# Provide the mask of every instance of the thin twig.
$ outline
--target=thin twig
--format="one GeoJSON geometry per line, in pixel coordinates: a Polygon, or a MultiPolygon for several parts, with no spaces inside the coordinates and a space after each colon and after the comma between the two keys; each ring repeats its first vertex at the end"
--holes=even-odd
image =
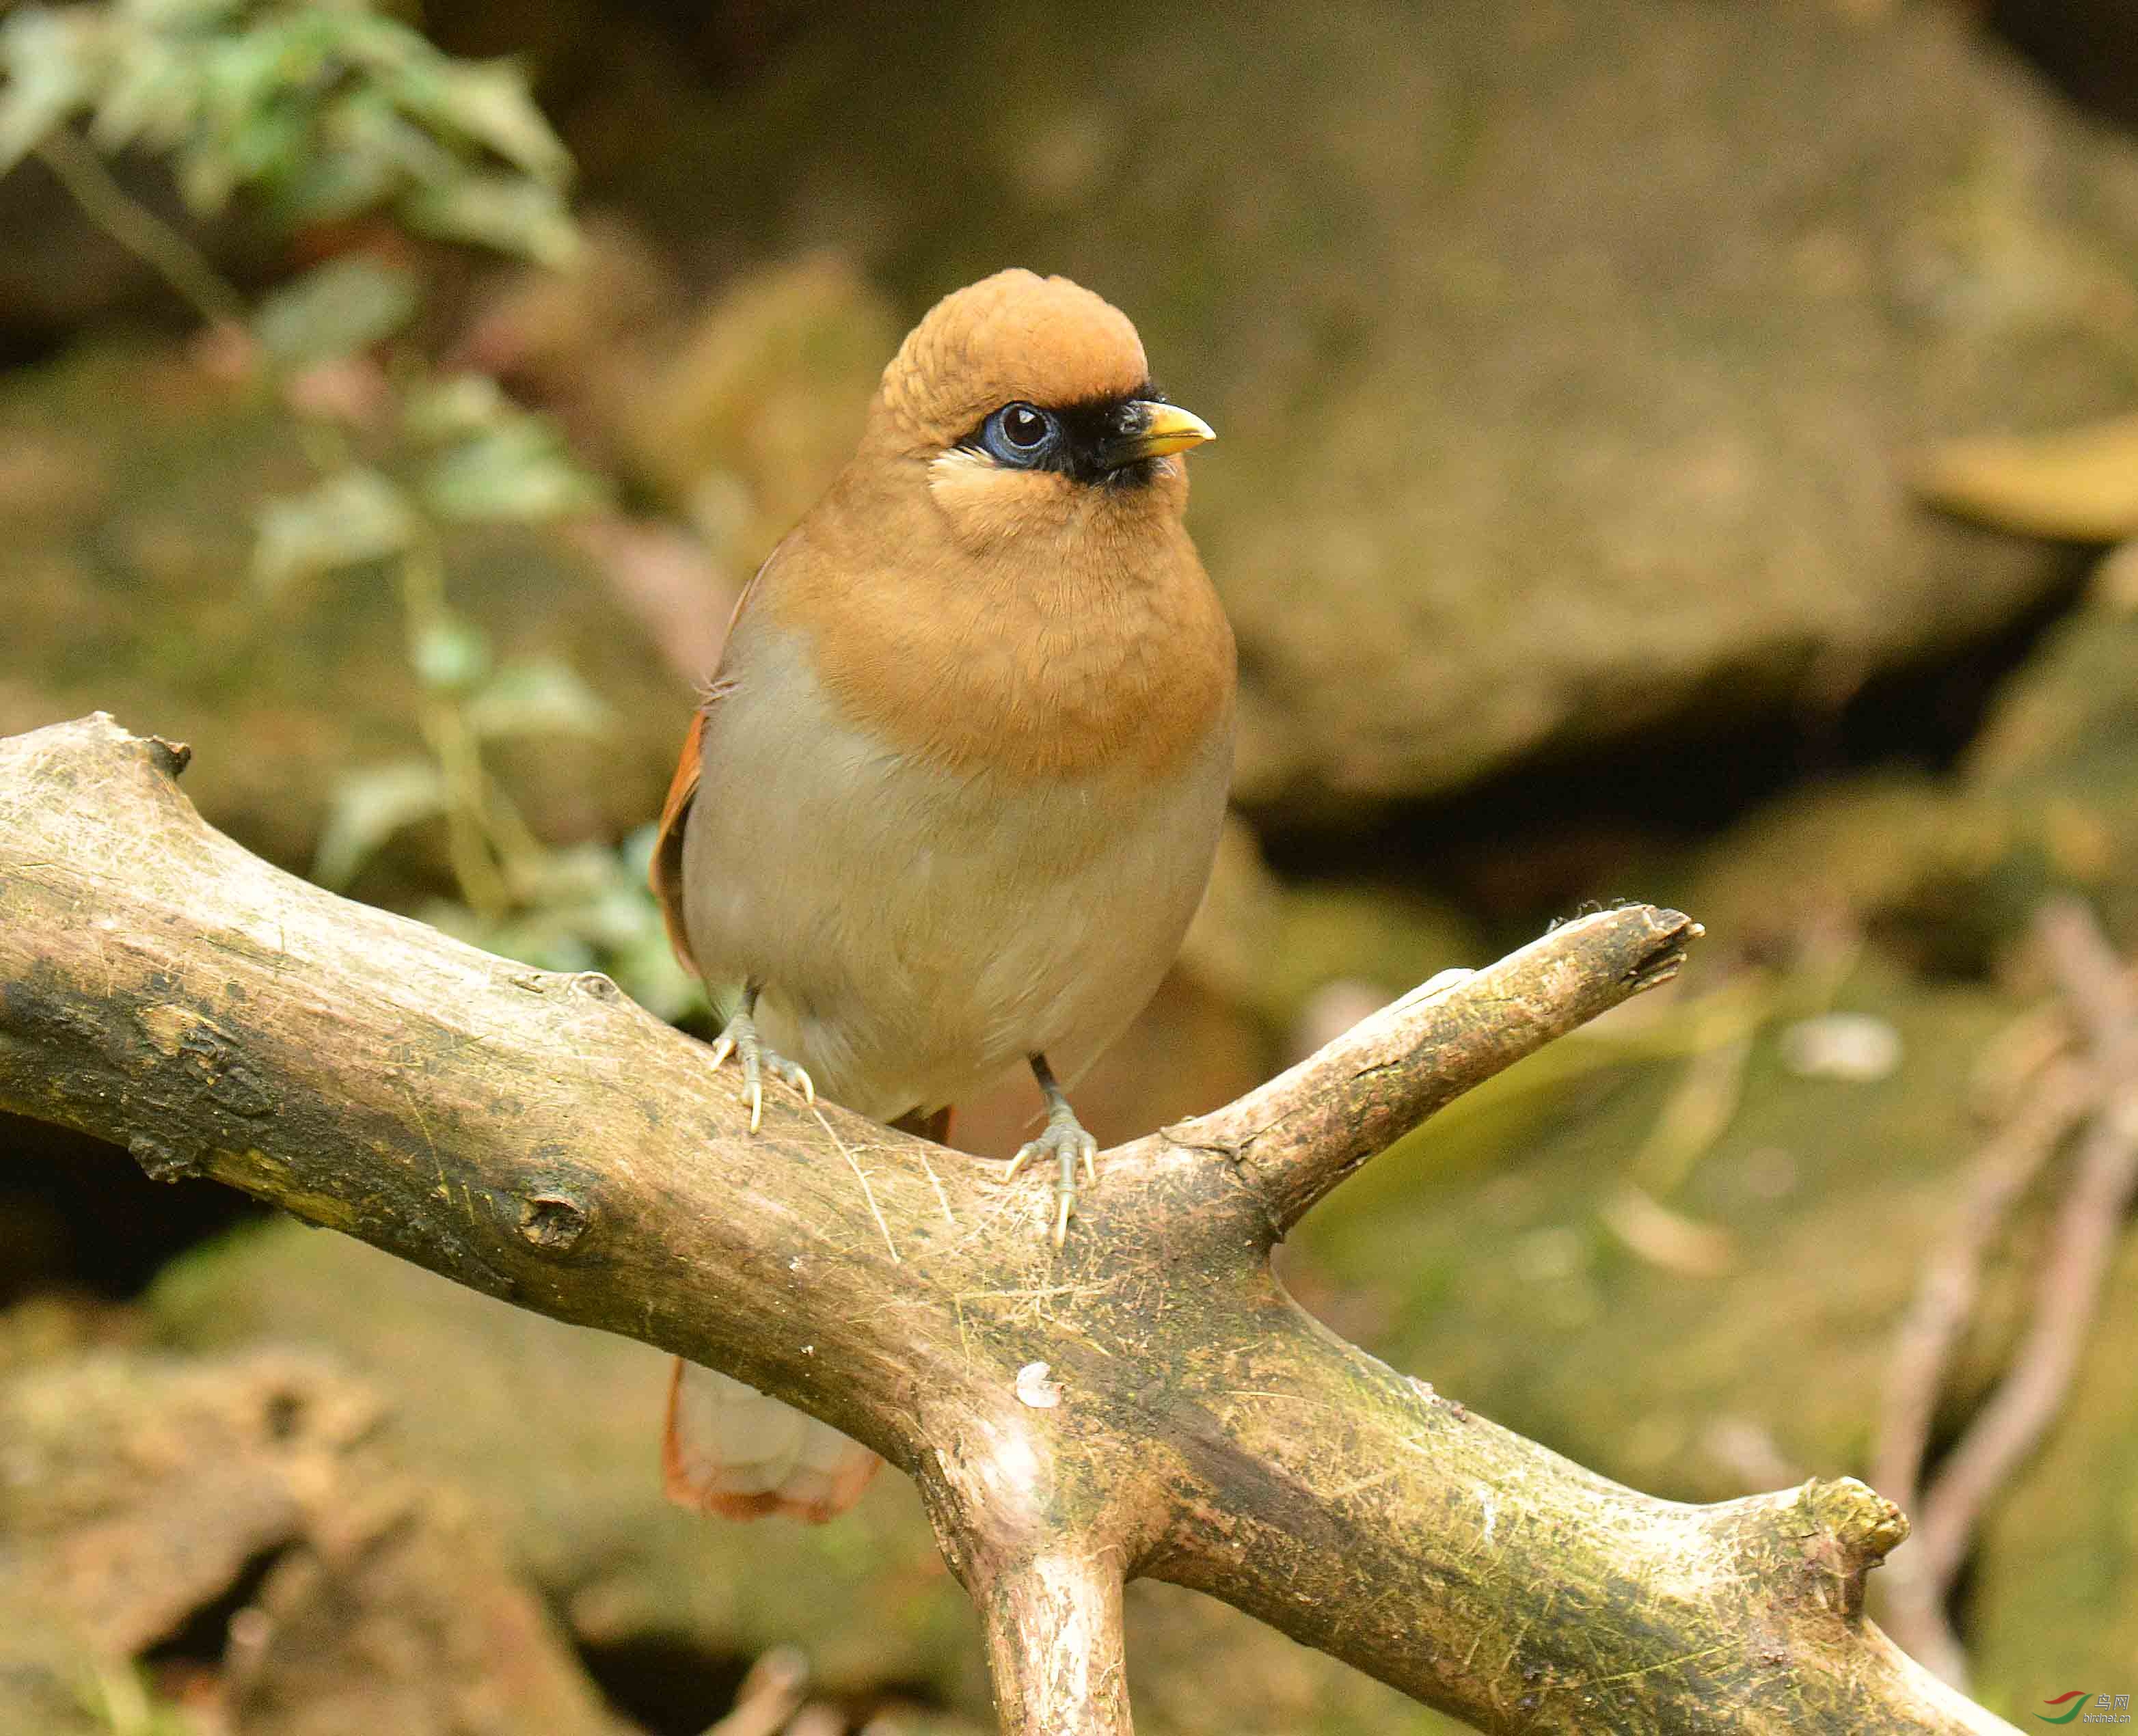
{"type": "MultiPolygon", "coordinates": [[[[1974,1313],[1979,1290],[1981,1266],[1992,1241],[2040,1169],[2096,1101],[2092,1078],[2080,1064],[2066,1059],[2042,1074],[2017,1113],[1988,1143],[1971,1165],[1960,1209],[1945,1236],[1926,1263],[1914,1299],[1896,1333],[1877,1441],[1871,1460],[1873,1485],[1907,1510],[1917,1504],[1920,1477],[1939,1395],[1955,1348],[1974,1313]]],[[[1924,1539],[1919,1524],[1914,1538],[1919,1546],[1924,1539]]]]}
{"type": "Polygon", "coordinates": [[[2095,1315],[2121,1222],[2138,1183],[2138,1090],[2127,1086],[2114,1093],[2097,1115],[2086,1137],[2071,1184],[2053,1225],[2037,1295],[2033,1322],[2004,1382],[1941,1468],[1922,1505],[1922,1525],[1933,1550],[1931,1564],[1948,1575],[1957,1569],[1976,1519],[1987,1499],[2044,1436],[2066,1399],[2095,1315]]]}
{"type": "Polygon", "coordinates": [[[737,1693],[734,1709],[705,1732],[702,1736],[775,1736],[801,1707],[809,1683],[808,1658],[797,1646],[782,1646],[764,1654],[754,1662],[737,1693]]]}
{"type": "Polygon", "coordinates": [[[1727,1129],[1740,1105],[1753,1034],[1747,1029],[1691,1056],[1619,1186],[1598,1207],[1601,1220],[1633,1253],[1663,1269],[1691,1278],[1719,1278],[1735,1264],[1735,1241],[1729,1232],[1663,1203],[1727,1129]]]}
{"type": "Polygon", "coordinates": [[[2060,897],[2046,901],[2037,914],[2034,930],[2062,994],[2097,1054],[2121,1065],[2129,1064],[2131,1056],[2107,1053],[2138,1042],[2138,999],[2125,963],[2102,933],[2092,909],[2077,898],[2060,897]]]}
{"type": "Polygon", "coordinates": [[[249,325],[249,313],[243,297],[188,238],[125,191],[110,173],[98,154],[71,129],[60,127],[47,135],[34,151],[100,230],[159,273],[209,324],[249,325]]]}
{"type": "MultiPolygon", "coordinates": [[[[1926,1265],[1914,1300],[1897,1329],[1871,1464],[1872,1485],[1911,1514],[1921,1506],[1919,1481],[1940,1392],[1955,1346],[1975,1311],[1983,1262],[1999,1230],[2043,1165],[2094,1105],[2097,1093],[2089,1070],[2066,1059],[2041,1074],[2016,1114],[1988,1143],[1970,1168],[1960,1209],[1926,1265]]],[[[1949,1681],[1965,1678],[1964,1655],[1945,1612],[1952,1569],[1965,1550],[1934,1535],[1928,1514],[1918,1518],[1910,1546],[1895,1553],[1881,1587],[1886,1626],[1906,1650],[1949,1681]]]]}
{"type": "MultiPolygon", "coordinates": [[[[2030,1323],[2003,1378],[1941,1465],[1919,1503],[1912,1549],[1903,1553],[1894,1589],[1904,1622],[1921,1623],[1919,1659],[1955,1684],[1965,1678],[1965,1658],[1945,1618],[1944,1602],[1989,1500],[2042,1442],[2067,1399],[2095,1315],[2125,1214],[2138,1189],[2138,1011],[2123,964],[2082,903],[2063,898],[2043,905],[2035,929],[2070,1009],[2089,1038],[2093,1111],[2071,1180],[2049,1230],[2030,1323]]],[[[2033,1100],[2041,1116],[2028,1130],[2049,1148],[2058,1141],[2050,1129],[2064,1105],[2046,1090],[2033,1100]]],[[[1910,1372],[1917,1390],[1896,1397],[1915,1410],[1935,1402],[1920,1389],[1923,1374],[1910,1372]]],[[[1927,1432],[1927,1418],[1895,1414],[1893,1428],[1927,1432]]],[[[1946,1309],[1942,1332],[1955,1336],[1966,1315],[1946,1309]]],[[[2015,1175],[2028,1153],[2017,1144],[2008,1158],[2015,1175]]],[[[1906,1443],[1897,1434],[1891,1443],[1898,1471],[1906,1443]]],[[[1918,1355],[1931,1354],[1927,1325],[1918,1355]]],[[[2004,1185],[2014,1193],[2025,1184],[2008,1176],[2004,1185]]]]}

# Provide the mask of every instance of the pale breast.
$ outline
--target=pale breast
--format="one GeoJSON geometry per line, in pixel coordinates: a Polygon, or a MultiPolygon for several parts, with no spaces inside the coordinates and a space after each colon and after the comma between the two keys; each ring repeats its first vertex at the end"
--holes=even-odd
{"type": "Polygon", "coordinates": [[[1174,957],[1206,882],[1223,811],[1233,754],[1229,702],[1161,773],[1134,759],[1047,778],[934,762],[855,726],[816,677],[802,640],[766,614],[739,622],[705,734],[703,776],[684,842],[685,916],[695,954],[710,980],[761,978],[766,1036],[811,1070],[824,1095],[879,1119],[967,1097],[1032,1052],[1044,1051],[1066,1077],[1087,1062],[1145,1004],[1174,957]]]}

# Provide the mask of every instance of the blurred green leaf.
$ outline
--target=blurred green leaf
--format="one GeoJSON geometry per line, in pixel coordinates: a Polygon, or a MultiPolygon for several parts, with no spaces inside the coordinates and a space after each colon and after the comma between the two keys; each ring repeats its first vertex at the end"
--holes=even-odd
{"type": "Polygon", "coordinates": [[[507,397],[494,377],[479,373],[461,373],[422,383],[408,392],[403,411],[403,429],[412,439],[426,443],[441,443],[477,434],[523,412],[507,397]]]}
{"type": "Polygon", "coordinates": [[[213,28],[228,29],[236,17],[246,10],[250,0],[121,0],[118,9],[122,15],[148,27],[173,32],[197,32],[213,28]]]}
{"type": "Polygon", "coordinates": [[[398,202],[399,214],[413,227],[444,239],[475,243],[520,255],[545,266],[561,266],[571,261],[579,244],[577,227],[559,193],[548,185],[506,173],[472,172],[447,182],[417,188],[398,202]]]}
{"type": "Polygon", "coordinates": [[[268,207],[277,221],[293,226],[336,221],[361,212],[389,196],[398,181],[398,171],[371,154],[336,147],[328,144],[310,154],[289,173],[279,179],[267,198],[268,207]]]}
{"type": "Polygon", "coordinates": [[[109,154],[138,144],[167,150],[184,138],[198,110],[199,95],[198,63],[154,36],[129,32],[120,41],[113,75],[97,102],[90,132],[93,144],[109,154]]]}
{"type": "Polygon", "coordinates": [[[607,503],[607,492],[598,480],[574,462],[556,432],[539,417],[523,413],[447,449],[432,463],[422,485],[424,499],[441,515],[456,519],[533,521],[597,509],[607,503]]]}
{"type": "Polygon", "coordinates": [[[373,470],[354,468],[329,477],[307,492],[270,500],[257,514],[252,572],[256,583],[271,592],[292,581],[398,553],[408,547],[417,524],[412,507],[397,486],[373,470]]]}
{"type": "Polygon", "coordinates": [[[530,907],[500,920],[486,921],[461,904],[433,903],[420,913],[425,920],[475,945],[551,970],[601,969],[656,1015],[672,1021],[704,1018],[710,1009],[702,984],[676,960],[668,942],[661,911],[645,883],[645,862],[657,827],[648,826],[613,850],[591,844],[546,852],[538,883],[523,890],[530,907]]]}
{"type": "Polygon", "coordinates": [[[553,658],[510,663],[500,668],[469,700],[466,714],[471,728],[484,739],[552,734],[594,738],[606,733],[614,722],[612,710],[568,663],[553,658]]]}
{"type": "Polygon", "coordinates": [[[304,368],[360,351],[405,326],[417,310],[416,274],[367,255],[344,255],[315,267],[261,300],[251,329],[279,368],[304,368]]]}
{"type": "Polygon", "coordinates": [[[0,67],[7,81],[0,92],[0,173],[5,173],[90,100],[105,71],[107,53],[98,18],[90,13],[31,7],[11,13],[0,25],[0,67]]]}
{"type": "Polygon", "coordinates": [[[218,210],[237,186],[290,157],[302,144],[304,132],[300,94],[315,68],[286,20],[274,20],[227,37],[207,38],[193,46],[199,65],[199,99],[196,126],[179,152],[181,190],[198,210],[218,210]]]}
{"type": "Polygon", "coordinates": [[[418,305],[418,288],[412,273],[366,255],[348,255],[329,261],[262,299],[254,320],[255,333],[276,364],[293,370],[357,352],[399,329],[413,315],[418,305]]]}
{"type": "Polygon", "coordinates": [[[227,152],[195,141],[182,145],[174,154],[174,173],[181,195],[191,210],[212,214],[224,208],[237,184],[237,173],[227,152]]]}
{"type": "Polygon", "coordinates": [[[427,685],[447,692],[466,693],[485,680],[491,667],[491,651],[487,636],[477,626],[458,617],[449,617],[427,627],[417,637],[411,655],[417,675],[427,685]]]}
{"type": "Polygon", "coordinates": [[[319,885],[338,890],[347,885],[388,838],[404,827],[445,812],[449,797],[439,768],[427,761],[392,762],[351,772],[336,781],[310,877],[319,885]]]}
{"type": "Polygon", "coordinates": [[[405,108],[436,126],[449,126],[547,185],[559,188],[571,178],[572,158],[534,103],[521,70],[510,61],[459,62],[439,58],[419,74],[397,80],[393,90],[405,108]]]}
{"type": "Polygon", "coordinates": [[[141,144],[170,154],[181,193],[197,211],[218,212],[241,187],[253,188],[285,222],[320,221],[392,202],[405,221],[448,239],[488,246],[554,265],[570,257],[578,236],[561,193],[573,175],[569,154],[539,112],[521,71],[509,61],[464,61],[442,53],[411,26],[359,0],[320,5],[278,0],[124,0],[105,5],[9,7],[0,0],[0,173],[85,108],[92,111],[92,142],[106,153],[141,144]]]}
{"type": "Polygon", "coordinates": [[[316,147],[295,172],[278,183],[273,197],[276,211],[288,221],[314,221],[349,215],[396,194],[411,181],[425,183],[444,179],[458,172],[458,158],[422,129],[404,118],[385,94],[372,85],[360,85],[329,101],[318,117],[316,147]]]}
{"type": "Polygon", "coordinates": [[[315,149],[311,118],[301,101],[278,98],[261,105],[245,115],[242,123],[217,144],[227,163],[233,185],[278,183],[298,174],[315,149]]]}

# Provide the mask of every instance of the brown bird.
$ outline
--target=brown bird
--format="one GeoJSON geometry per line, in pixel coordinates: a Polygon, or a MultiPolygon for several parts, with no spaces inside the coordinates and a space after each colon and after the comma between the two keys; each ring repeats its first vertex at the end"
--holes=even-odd
{"type": "MultiPolygon", "coordinates": [[[[949,1105],[1028,1064],[1046,1100],[1045,1126],[1010,1164],[1052,1164],[1058,1246],[1096,1148],[1062,1090],[1147,1002],[1174,955],[1208,879],[1233,761],[1234,639],[1184,526],[1184,451],[1213,437],[1206,423],[1158,396],[1134,326],[1107,302],[1064,279],[1010,270],[946,297],[913,330],[886,370],[855,456],[745,589],[671,789],[651,875],[679,953],[715,988],[740,988],[714,1059],[738,1058],[755,1130],[766,1075],[873,1118],[942,1138],[949,1105]]],[[[725,1376],[678,1362],[664,1455],[669,1493],[681,1503],[740,1517],[783,1510],[823,1519],[850,1505],[879,1461],[842,1435],[725,1376]]]]}

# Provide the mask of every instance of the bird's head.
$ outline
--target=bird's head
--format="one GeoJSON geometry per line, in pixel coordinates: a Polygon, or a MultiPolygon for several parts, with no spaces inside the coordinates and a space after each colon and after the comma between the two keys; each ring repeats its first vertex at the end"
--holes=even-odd
{"type": "Polygon", "coordinates": [[[885,371],[863,448],[892,461],[892,472],[920,481],[960,543],[994,548],[1077,529],[1125,530],[1154,519],[1178,520],[1187,495],[1184,467],[1176,456],[1214,436],[1200,417],[1164,402],[1150,380],[1143,347],[1130,319],[1102,299],[1066,279],[1012,269],[944,298],[913,330],[885,371]]]}

